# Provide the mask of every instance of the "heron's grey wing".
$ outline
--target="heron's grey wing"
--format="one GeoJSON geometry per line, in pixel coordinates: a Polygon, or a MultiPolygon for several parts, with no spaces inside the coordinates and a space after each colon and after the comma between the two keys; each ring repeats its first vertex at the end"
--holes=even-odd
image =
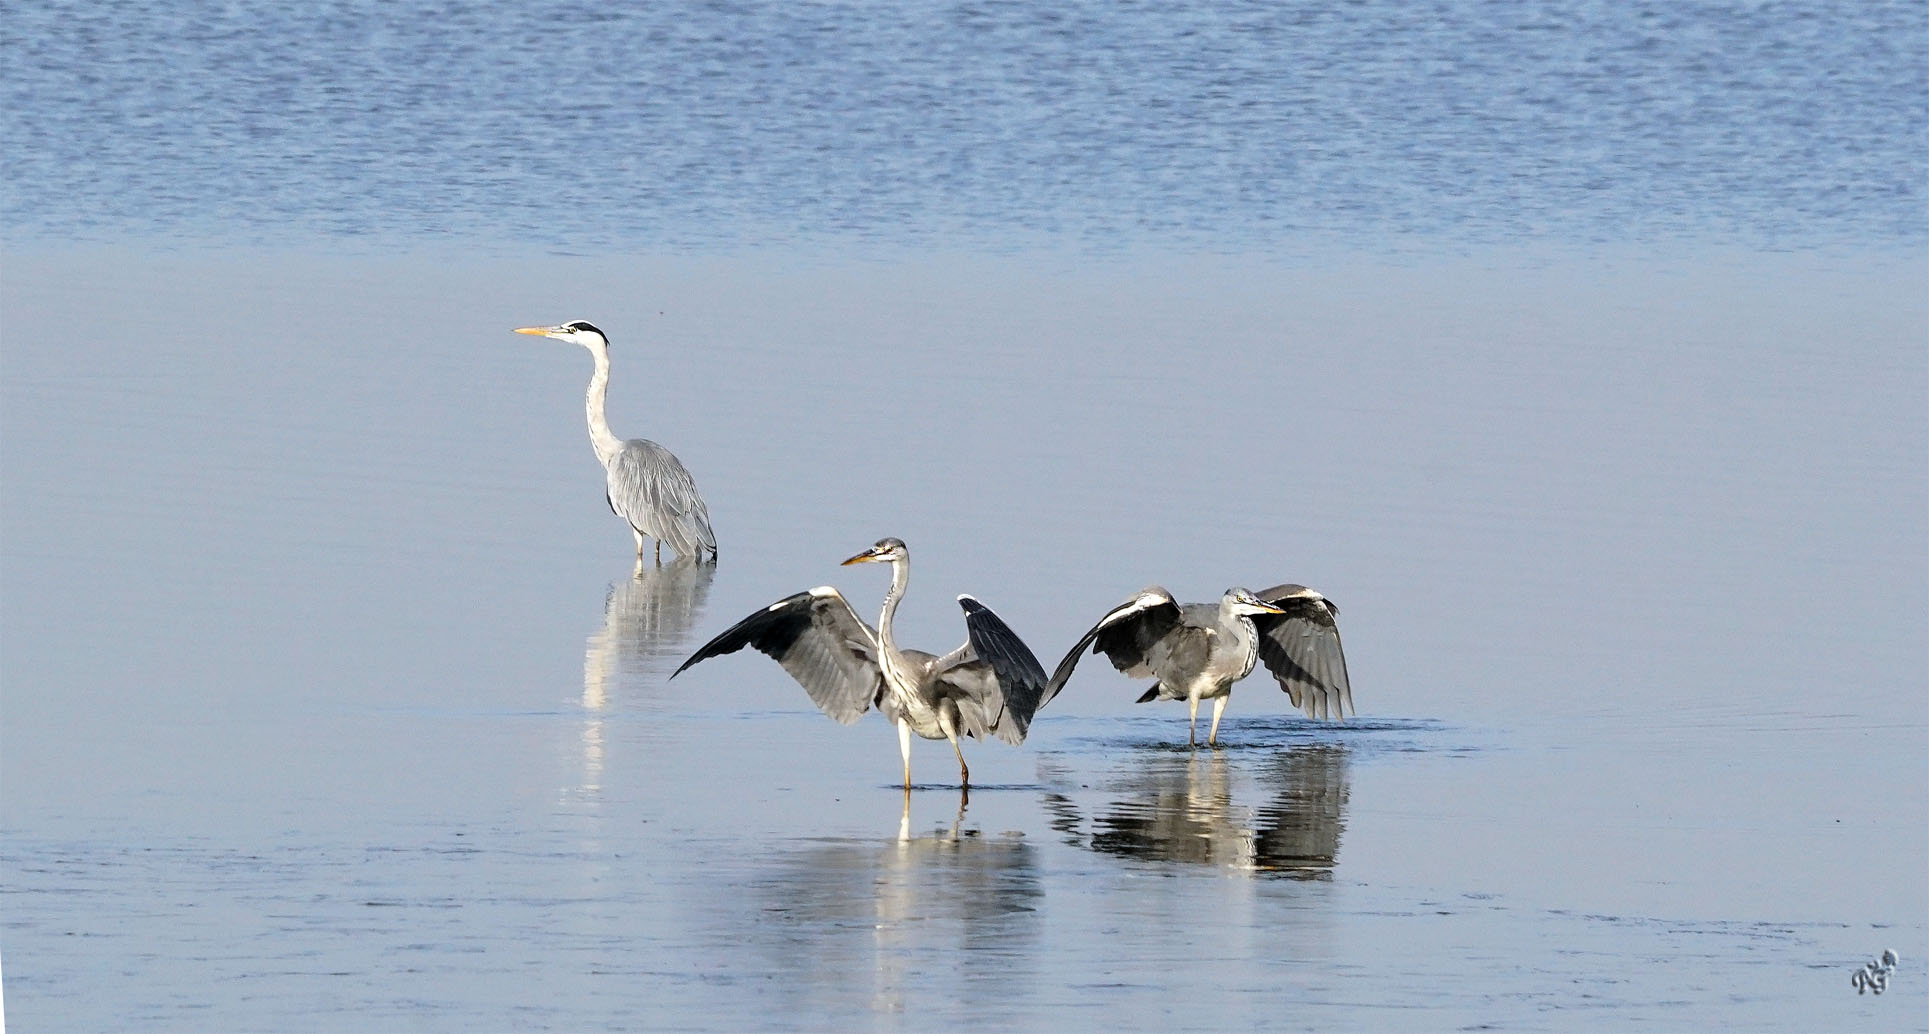
{"type": "Polygon", "coordinates": [[[882,688],[875,634],[834,587],[820,587],[785,598],[742,619],[691,655],[670,677],[701,661],[751,646],[776,660],[806,691],[824,713],[843,724],[853,723],[875,703],[882,688]]]}
{"type": "Polygon", "coordinates": [[[1022,743],[1034,714],[1042,706],[1047,679],[1040,663],[1030,649],[1008,625],[991,610],[969,595],[959,595],[958,601],[965,613],[969,648],[976,658],[989,666],[1000,703],[996,708],[987,707],[993,730],[1005,741],[1014,745],[1022,743]]]}
{"type": "Polygon", "coordinates": [[[1147,665],[1152,646],[1180,626],[1179,604],[1163,589],[1155,586],[1144,590],[1106,614],[1071,648],[1058,665],[1045,687],[1040,706],[1047,703],[1061,691],[1087,647],[1105,653],[1118,670],[1133,678],[1153,677],[1154,671],[1147,665]]]}
{"type": "Polygon", "coordinates": [[[1337,621],[1338,607],[1315,590],[1289,583],[1256,594],[1259,598],[1286,611],[1279,615],[1257,615],[1252,619],[1259,634],[1259,657],[1295,705],[1311,718],[1343,718],[1354,709],[1337,621]]]}
{"type": "Polygon", "coordinates": [[[628,440],[611,460],[607,470],[608,500],[613,511],[642,533],[670,545],[679,555],[692,556],[716,549],[716,542],[705,504],[690,473],[671,452],[656,443],[642,439],[628,440]]]}
{"type": "Polygon", "coordinates": [[[1021,742],[1024,734],[1011,717],[998,677],[990,663],[974,658],[967,658],[935,671],[934,687],[937,692],[952,701],[957,707],[960,734],[975,739],[983,739],[994,734],[1015,745],[1021,742]]]}
{"type": "Polygon", "coordinates": [[[1213,636],[1217,633],[1217,607],[1210,607],[1210,615],[1214,620],[1210,626],[1181,621],[1145,646],[1145,666],[1159,681],[1148,696],[1153,699],[1163,694],[1169,699],[1184,695],[1197,677],[1206,672],[1213,662],[1213,636]]]}

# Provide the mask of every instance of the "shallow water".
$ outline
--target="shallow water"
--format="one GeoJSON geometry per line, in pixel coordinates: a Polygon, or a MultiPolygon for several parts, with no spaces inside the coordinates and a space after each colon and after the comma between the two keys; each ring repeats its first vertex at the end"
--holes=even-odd
{"type": "Polygon", "coordinates": [[[13,1029],[1929,1029],[1929,624],[1929,137],[1920,4],[1334,6],[676,5],[609,12],[562,3],[370,10],[352,4],[13,6],[0,29],[0,767],[0,970],[13,1029]],[[887,534],[910,542],[915,572],[898,628],[909,645],[946,650],[962,639],[957,592],[991,605],[1051,664],[1104,609],[1152,581],[1189,600],[1292,579],[1339,601],[1359,716],[1341,725],[1303,721],[1263,677],[1237,688],[1215,749],[1189,750],[1182,707],[1132,704],[1143,687],[1089,660],[1019,748],[972,743],[968,797],[945,744],[916,743],[908,799],[888,726],[828,722],[774,663],[744,652],[667,676],[704,639],[788,592],[834,582],[868,615],[885,578],[835,562],[887,534]],[[721,560],[633,569],[581,426],[585,355],[510,327],[588,317],[614,338],[613,427],[668,444],[694,472],[716,518],[721,560]],[[1849,977],[1888,948],[1903,960],[1885,995],[1857,995],[1849,977]]]}
{"type": "Polygon", "coordinates": [[[16,1028],[752,1027],[1921,1027],[1925,994],[1906,968],[1884,997],[1855,996],[1848,976],[1886,948],[1924,958],[1924,498],[1916,269],[1791,257],[1711,262],[1694,275],[1632,266],[1458,263],[1339,271],[1200,261],[1088,271],[986,258],[773,270],[748,260],[487,262],[12,255],[1,294],[10,327],[51,328],[86,312],[89,336],[9,332],[4,392],[5,964],[8,1018],[16,1028]],[[907,808],[888,726],[827,722],[773,663],[740,653],[665,677],[706,636],[789,591],[833,581],[869,610],[884,579],[834,562],[886,533],[911,542],[915,572],[900,626],[909,643],[947,648],[963,634],[952,593],[983,598],[1051,661],[1106,607],[1152,579],[1197,599],[1235,582],[1308,581],[1340,600],[1360,718],[1340,726],[1305,722],[1262,680],[1236,691],[1216,750],[1186,750],[1183,709],[1131,704],[1141,686],[1088,663],[1019,749],[974,743],[968,802],[943,744],[918,743],[907,808]],[[613,423],[676,447],[711,498],[723,557],[630,574],[628,535],[607,511],[579,421],[585,355],[506,331],[560,313],[596,314],[616,338],[613,423]],[[877,362],[918,390],[914,408],[862,381],[877,362]]]}

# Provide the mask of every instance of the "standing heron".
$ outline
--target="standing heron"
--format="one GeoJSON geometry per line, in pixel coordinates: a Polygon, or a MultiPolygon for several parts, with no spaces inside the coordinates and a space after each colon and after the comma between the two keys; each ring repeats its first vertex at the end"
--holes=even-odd
{"type": "Polygon", "coordinates": [[[554,326],[517,328],[515,332],[577,343],[588,349],[596,363],[587,389],[586,406],[589,435],[597,457],[606,470],[607,500],[613,512],[628,522],[635,536],[638,570],[642,564],[646,537],[656,541],[655,557],[660,561],[662,545],[667,542],[677,554],[701,559],[705,550],[714,559],[718,550],[706,507],[688,470],[670,451],[655,442],[643,439],[619,440],[610,429],[605,412],[610,366],[607,337],[587,321],[575,320],[554,326]]]}
{"type": "Polygon", "coordinates": [[[960,747],[960,736],[982,739],[992,734],[1012,745],[1021,744],[1041,700],[1047,677],[1033,653],[997,615],[967,594],[958,597],[967,625],[967,642],[942,657],[897,646],[892,621],[908,584],[908,549],[900,539],[886,538],[841,564],[889,562],[893,577],[875,630],[859,618],[838,590],[827,585],[789,596],[743,619],[692,654],[670,677],[701,661],[751,646],[778,661],[827,716],[849,725],[874,706],[897,728],[907,794],[911,788],[910,763],[911,736],[949,740],[957,755],[964,789],[969,789],[969,772],[960,747]]]}
{"type": "Polygon", "coordinates": [[[1196,724],[1200,700],[1214,700],[1209,745],[1216,745],[1216,733],[1234,682],[1248,676],[1261,661],[1307,717],[1343,719],[1353,705],[1336,619],[1338,608],[1315,590],[1288,583],[1256,594],[1242,588],[1227,589],[1218,604],[1178,604],[1165,589],[1153,585],[1108,613],[1065,655],[1048,684],[1043,698],[1047,703],[1065,684],[1086,648],[1105,653],[1117,669],[1132,678],[1156,677],[1159,681],[1137,701],[1188,700],[1190,711],[1190,742],[1196,746],[1196,724]]]}

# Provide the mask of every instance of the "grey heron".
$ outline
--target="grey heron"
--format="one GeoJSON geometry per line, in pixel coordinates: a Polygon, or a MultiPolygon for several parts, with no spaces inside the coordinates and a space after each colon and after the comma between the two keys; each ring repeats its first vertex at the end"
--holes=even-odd
{"type": "Polygon", "coordinates": [[[1046,675],[1033,653],[997,615],[967,594],[958,597],[967,625],[967,642],[943,656],[899,648],[893,630],[894,615],[908,585],[908,551],[901,539],[885,538],[841,564],[891,563],[892,579],[876,629],[861,620],[837,588],[822,586],[788,596],[742,619],[692,654],[671,677],[701,661],[751,646],[778,661],[828,717],[849,725],[874,706],[897,728],[907,793],[911,788],[910,763],[911,736],[949,741],[958,757],[963,787],[969,788],[969,773],[960,744],[960,736],[981,739],[992,734],[1013,746],[1023,742],[1045,686],[1046,675]]]}
{"type": "Polygon", "coordinates": [[[705,504],[689,471],[667,448],[646,439],[619,440],[610,429],[605,411],[610,368],[608,338],[595,326],[579,319],[554,326],[516,328],[515,332],[577,343],[590,351],[595,365],[586,393],[586,409],[589,434],[595,453],[606,471],[607,500],[613,512],[628,522],[635,537],[639,571],[647,538],[655,539],[657,559],[666,541],[678,555],[700,558],[705,550],[714,558],[718,549],[705,504]]]}
{"type": "Polygon", "coordinates": [[[1164,588],[1151,586],[1103,616],[1062,659],[1043,694],[1046,703],[1062,689],[1086,648],[1105,653],[1118,670],[1133,678],[1153,677],[1159,681],[1137,701],[1187,700],[1190,708],[1190,742],[1196,746],[1196,724],[1200,700],[1214,700],[1209,745],[1216,745],[1216,733],[1234,682],[1244,679],[1261,661],[1307,717],[1343,719],[1353,704],[1336,620],[1338,608],[1316,590],[1287,583],[1256,594],[1242,588],[1229,588],[1217,604],[1178,604],[1164,588]]]}

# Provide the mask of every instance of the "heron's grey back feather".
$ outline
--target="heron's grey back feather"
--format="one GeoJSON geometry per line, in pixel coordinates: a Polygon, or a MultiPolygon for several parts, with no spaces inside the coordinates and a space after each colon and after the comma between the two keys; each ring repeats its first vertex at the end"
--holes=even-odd
{"type": "Polygon", "coordinates": [[[1155,687],[1160,699],[1185,699],[1191,691],[1191,682],[1207,670],[1210,664],[1223,658],[1214,656],[1213,649],[1215,637],[1230,636],[1230,631],[1218,627],[1218,606],[1192,604],[1181,608],[1181,620],[1147,645],[1145,666],[1160,680],[1155,687]]]}
{"type": "Polygon", "coordinates": [[[681,556],[700,556],[702,551],[716,552],[716,542],[705,504],[690,473],[670,451],[646,438],[626,441],[607,464],[608,500],[612,510],[639,532],[671,546],[681,556]]]}
{"type": "Polygon", "coordinates": [[[822,587],[789,596],[742,619],[691,655],[670,677],[698,662],[750,646],[775,659],[806,690],[823,713],[844,724],[852,724],[876,703],[884,686],[877,659],[877,634],[857,616],[843,596],[833,588],[822,587]]]}
{"type": "Polygon", "coordinates": [[[1316,592],[1297,584],[1284,584],[1254,594],[1259,598],[1283,609],[1285,614],[1255,616],[1260,659],[1294,704],[1314,719],[1343,718],[1353,709],[1348,675],[1336,619],[1339,608],[1316,592]]]}

